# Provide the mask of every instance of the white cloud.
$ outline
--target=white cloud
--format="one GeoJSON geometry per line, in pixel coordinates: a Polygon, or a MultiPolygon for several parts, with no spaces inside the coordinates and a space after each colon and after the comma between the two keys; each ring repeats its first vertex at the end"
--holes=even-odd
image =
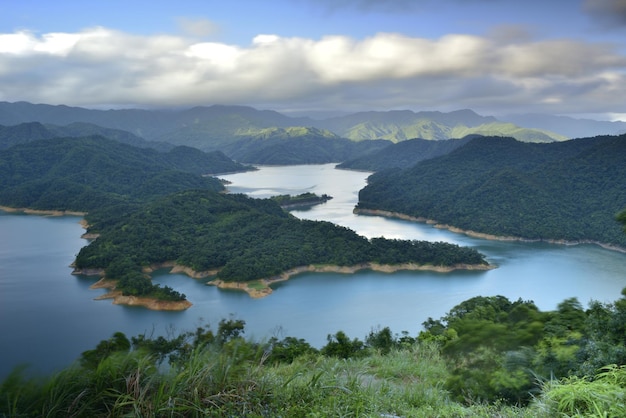
{"type": "Polygon", "coordinates": [[[485,112],[527,110],[561,113],[626,112],[626,57],[610,45],[568,40],[533,41],[525,36],[505,37],[452,34],[434,40],[384,32],[364,39],[330,35],[320,39],[286,38],[275,35],[258,35],[245,47],[216,42],[203,42],[180,36],[138,36],[97,26],[78,33],[54,33],[39,35],[28,32],[0,34],[0,99],[91,106],[102,104],[149,106],[192,105],[218,103],[283,108],[309,108],[358,110],[372,108],[454,109],[468,107],[485,112]]]}

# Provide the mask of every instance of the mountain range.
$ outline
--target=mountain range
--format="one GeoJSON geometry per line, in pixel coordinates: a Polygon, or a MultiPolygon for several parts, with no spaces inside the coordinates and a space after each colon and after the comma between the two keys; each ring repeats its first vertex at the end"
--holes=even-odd
{"type": "Polygon", "coordinates": [[[520,140],[530,142],[548,142],[552,140],[606,134],[619,134],[626,129],[626,122],[607,122],[546,115],[510,115],[500,120],[492,116],[482,116],[469,109],[450,112],[397,110],[382,112],[362,112],[319,120],[306,117],[290,117],[272,110],[259,110],[245,106],[229,106],[217,105],[177,110],[156,110],[134,109],[99,110],[61,105],[34,104],[26,102],[0,102],[0,125],[15,125],[26,122],[37,122],[64,126],[79,122],[95,124],[103,127],[127,131],[146,140],[168,142],[176,144],[182,140],[189,141],[203,139],[207,142],[202,148],[211,147],[207,137],[216,141],[244,137],[273,136],[269,128],[285,128],[296,127],[317,128],[317,134],[328,136],[334,135],[354,140],[377,139],[387,139],[396,142],[412,138],[435,139],[459,138],[471,134],[513,136],[520,140]]]}
{"type": "Polygon", "coordinates": [[[482,116],[469,109],[450,112],[397,110],[384,112],[362,112],[319,120],[306,117],[291,117],[272,110],[258,110],[251,107],[217,105],[184,109],[153,110],[139,109],[98,110],[60,105],[33,104],[26,102],[0,102],[0,149],[29,140],[56,137],[100,135],[139,147],[166,151],[178,145],[193,147],[208,152],[220,150],[236,161],[253,164],[294,164],[340,162],[363,157],[379,152],[388,145],[401,143],[410,139],[437,140],[456,139],[474,135],[512,137],[520,141],[548,143],[575,137],[616,134],[626,130],[626,122],[607,122],[538,115],[512,115],[501,121],[492,116],[482,116]]]}

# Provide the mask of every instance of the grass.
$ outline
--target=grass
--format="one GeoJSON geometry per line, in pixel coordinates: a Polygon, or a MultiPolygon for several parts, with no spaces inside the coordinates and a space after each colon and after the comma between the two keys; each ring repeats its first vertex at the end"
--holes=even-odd
{"type": "Polygon", "coordinates": [[[267,288],[268,286],[264,283],[258,280],[254,280],[254,281],[247,282],[247,286],[252,289],[257,290],[263,290],[267,288]]]}
{"type": "Polygon", "coordinates": [[[77,364],[47,378],[25,379],[18,369],[0,385],[0,417],[322,417],[504,417],[519,418],[565,416],[587,416],[610,417],[624,413],[624,386],[626,373],[623,368],[607,368],[593,383],[581,378],[547,383],[543,393],[532,405],[523,408],[498,403],[488,404],[468,402],[464,404],[453,401],[442,386],[448,375],[448,368],[435,343],[419,342],[384,355],[372,349],[367,355],[351,359],[341,359],[315,354],[304,355],[289,363],[268,364],[266,347],[237,338],[221,346],[207,345],[192,350],[184,362],[168,368],[156,367],[154,357],[140,351],[113,354],[91,370],[77,364]]]}

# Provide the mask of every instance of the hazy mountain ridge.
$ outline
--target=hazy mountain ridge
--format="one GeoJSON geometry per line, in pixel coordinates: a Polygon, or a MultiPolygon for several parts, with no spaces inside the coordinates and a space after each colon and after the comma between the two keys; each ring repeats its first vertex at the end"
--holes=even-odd
{"type": "Polygon", "coordinates": [[[415,138],[420,138],[430,140],[440,140],[463,137],[471,134],[487,135],[512,136],[522,141],[529,142],[548,142],[565,140],[564,136],[543,130],[525,128],[506,122],[502,122],[491,116],[482,116],[469,109],[464,109],[446,113],[431,111],[413,112],[408,110],[402,111],[374,112],[363,112],[345,116],[327,119],[319,122],[319,126],[325,127],[341,136],[355,140],[376,139],[386,139],[397,142],[415,138]]]}
{"type": "MultiPolygon", "coordinates": [[[[205,150],[219,149],[225,143],[243,138],[254,138],[268,134],[267,128],[304,128],[330,131],[337,136],[357,141],[372,139],[385,139],[397,142],[412,138],[439,139],[459,138],[469,134],[498,135],[512,135],[523,141],[545,142],[566,139],[560,135],[536,129],[529,129],[499,121],[491,116],[481,116],[468,109],[449,112],[428,111],[416,112],[408,110],[380,112],[361,112],[339,117],[317,120],[306,117],[290,117],[272,110],[259,110],[246,106],[231,106],[217,105],[179,110],[145,110],[139,109],[95,110],[61,105],[57,106],[22,102],[12,103],[0,102],[0,124],[9,125],[37,121],[46,124],[69,125],[76,122],[92,123],[104,127],[124,130],[151,141],[159,141],[192,146],[205,150]]],[[[285,134],[275,131],[280,136],[285,134]]]]}
{"type": "Polygon", "coordinates": [[[83,122],[75,122],[65,126],[49,124],[45,125],[39,122],[26,122],[16,125],[6,126],[0,125],[0,149],[5,149],[15,145],[42,139],[51,139],[57,137],[79,137],[99,135],[126,144],[141,148],[151,148],[160,151],[167,151],[175,147],[175,145],[156,141],[148,141],[127,131],[99,126],[91,123],[83,122]]]}
{"type": "Polygon", "coordinates": [[[379,151],[364,156],[342,162],[337,168],[370,171],[378,171],[393,168],[407,168],[411,167],[420,161],[440,156],[448,153],[470,141],[475,136],[468,136],[461,139],[452,139],[435,141],[417,138],[391,144],[379,151]]]}
{"type": "Polygon", "coordinates": [[[502,116],[501,119],[521,126],[525,126],[529,128],[545,130],[558,133],[566,137],[571,138],[591,137],[601,135],[618,135],[626,133],[626,122],[618,121],[604,121],[589,119],[581,119],[564,116],[549,115],[541,114],[517,114],[502,116]]]}

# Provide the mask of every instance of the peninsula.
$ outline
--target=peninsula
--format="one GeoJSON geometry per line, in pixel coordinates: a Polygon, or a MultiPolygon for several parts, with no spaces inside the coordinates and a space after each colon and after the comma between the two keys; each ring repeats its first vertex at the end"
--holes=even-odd
{"type": "Polygon", "coordinates": [[[142,150],[100,136],[79,138],[60,138],[23,143],[0,152],[0,204],[8,208],[26,207],[48,214],[85,214],[84,224],[90,243],[81,249],[74,262],[75,274],[97,275],[101,280],[96,287],[106,286],[110,291],[105,297],[120,303],[144,306],[153,309],[185,309],[190,305],[186,296],[170,288],[152,283],[150,273],[154,266],[173,265],[193,277],[209,272],[205,277],[221,287],[248,289],[252,295],[269,294],[271,284],[303,271],[355,271],[359,269],[427,269],[474,268],[489,266],[483,255],[472,249],[446,243],[365,238],[346,228],[331,223],[298,219],[286,211],[292,206],[323,203],[332,197],[309,193],[265,199],[255,199],[239,194],[224,194],[224,184],[217,179],[200,174],[215,171],[209,165],[214,164],[200,152],[189,149],[176,149],[166,153],[142,150]],[[192,157],[196,163],[191,170],[182,161],[192,157]]]}
{"type": "Polygon", "coordinates": [[[106,278],[115,279],[117,288],[122,289],[125,296],[148,296],[158,299],[178,301],[186,299],[186,295],[177,295],[171,291],[166,294],[150,287],[149,273],[156,267],[168,267],[196,278],[210,278],[210,284],[225,288],[245,290],[253,297],[265,296],[271,293],[270,285],[306,271],[333,271],[349,273],[364,269],[375,269],[380,271],[415,270],[419,269],[445,271],[458,268],[479,269],[490,268],[483,255],[472,249],[442,242],[392,240],[381,238],[368,239],[347,228],[330,223],[304,220],[293,217],[272,199],[255,199],[242,195],[231,195],[210,191],[188,190],[153,200],[127,216],[98,229],[99,237],[81,250],[75,260],[76,272],[102,270],[106,278]]]}

